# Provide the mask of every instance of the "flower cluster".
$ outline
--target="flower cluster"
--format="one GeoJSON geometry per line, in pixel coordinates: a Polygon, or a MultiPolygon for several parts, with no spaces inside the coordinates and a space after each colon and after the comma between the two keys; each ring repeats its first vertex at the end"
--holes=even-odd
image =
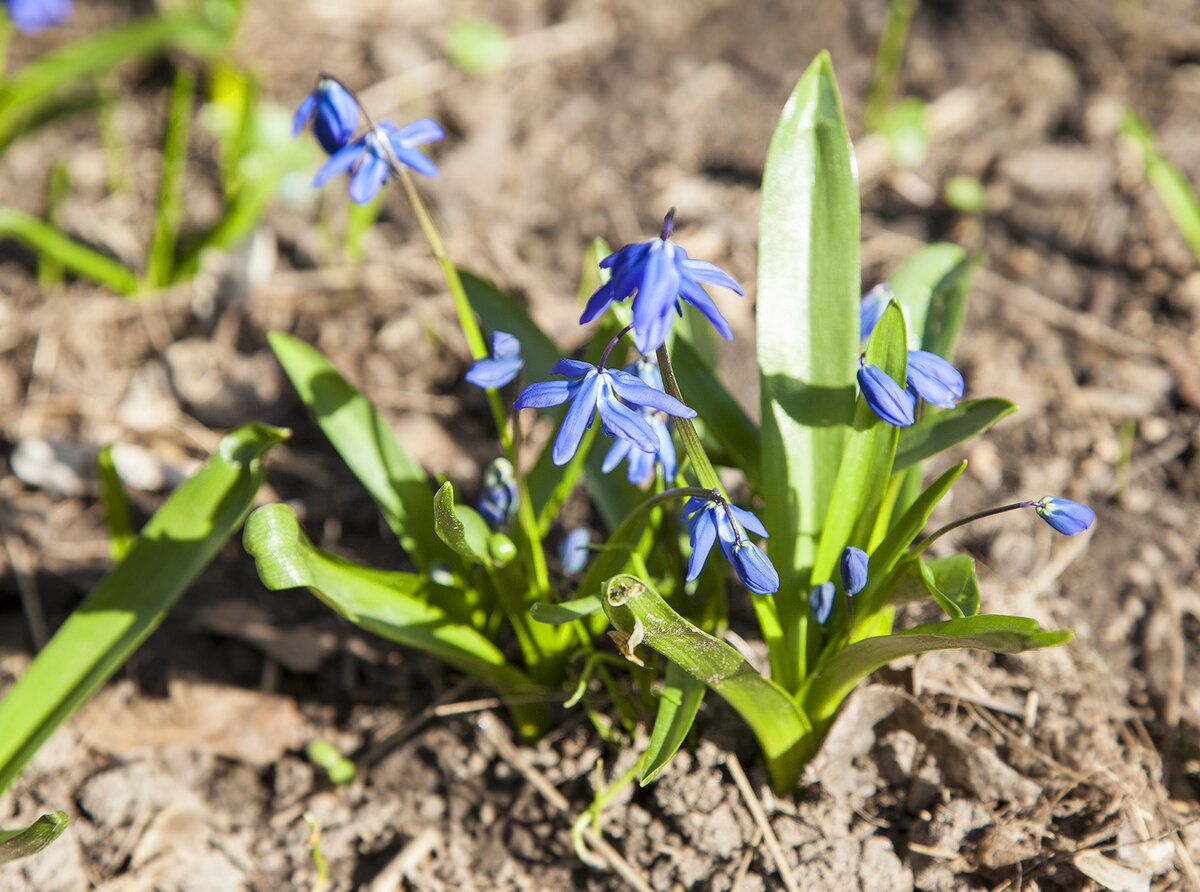
{"type": "Polygon", "coordinates": [[[338,80],[322,74],[314,90],[305,97],[294,116],[292,132],[297,133],[310,123],[321,146],[330,156],[316,174],[312,185],[319,187],[340,173],[349,173],[351,177],[349,191],[351,199],[359,204],[366,204],[376,196],[389,175],[396,175],[402,165],[428,177],[438,176],[437,167],[416,147],[445,137],[444,131],[433,119],[423,118],[401,127],[386,119],[375,124],[368,119],[368,131],[352,139],[358,128],[361,109],[357,99],[338,80]]]}
{"type": "Polygon", "coordinates": [[[709,498],[692,497],[684,504],[684,514],[688,519],[689,540],[692,550],[686,578],[690,582],[698,577],[715,542],[719,542],[726,559],[732,564],[739,577],[751,591],[760,594],[775,593],[779,587],[778,573],[764,553],[747,538],[745,530],[749,530],[765,538],[768,534],[759,519],[750,512],[731,505],[723,498],[718,490],[714,490],[709,498]]]}

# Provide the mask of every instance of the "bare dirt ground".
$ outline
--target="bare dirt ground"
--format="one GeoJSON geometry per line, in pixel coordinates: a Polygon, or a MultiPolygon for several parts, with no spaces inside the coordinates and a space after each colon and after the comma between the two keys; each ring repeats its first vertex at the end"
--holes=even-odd
{"type": "MultiPolygon", "coordinates": [[[[963,452],[971,466],[945,511],[958,514],[1024,498],[1063,494],[1097,507],[1094,533],[1064,541],[1030,516],[977,525],[955,541],[979,560],[986,611],[1021,613],[1078,632],[1072,645],[1017,657],[942,652],[887,669],[850,700],[796,801],[771,796],[745,727],[710,697],[703,742],[681,754],[657,784],[619,796],[602,820],[613,853],[586,865],[571,851],[569,824],[590,803],[599,759],[606,783],[626,768],[635,751],[612,752],[577,712],[537,747],[513,748],[501,710],[435,663],[340,623],[304,592],[267,593],[233,542],[112,684],[48,744],[0,805],[0,825],[12,826],[56,807],[71,811],[72,829],[46,854],[0,869],[0,890],[309,889],[316,879],[305,812],[317,823],[334,890],[778,889],[785,869],[802,890],[1200,889],[1200,752],[1195,641],[1199,628],[1200,271],[1117,132],[1125,102],[1150,121],[1163,152],[1200,184],[1200,22],[1192,2],[925,2],[914,19],[900,89],[931,102],[935,134],[930,156],[913,171],[896,170],[860,122],[885,2],[494,2],[254,0],[237,50],[275,101],[294,108],[322,67],[360,89],[380,116],[438,118],[450,136],[432,150],[442,176],[422,185],[457,261],[523,296],[540,322],[569,345],[579,338],[574,290],[584,246],[597,234],[617,245],[649,236],[668,207],[679,207],[678,242],[748,284],[747,300],[723,299],[736,333],[722,360],[748,408],[758,404],[752,362],[757,192],[766,145],[784,99],[816,51],[830,48],[858,152],[863,203],[863,283],[870,286],[920,244],[943,239],[985,252],[958,358],[972,396],[1006,396],[1022,409],[963,452]],[[488,15],[516,37],[503,70],[469,80],[443,61],[445,25],[459,14],[488,15]],[[330,739],[359,764],[354,783],[334,788],[303,755],[312,737],[330,739]],[[987,187],[988,212],[964,217],[940,201],[942,185],[958,173],[978,177],[987,187]],[[774,856],[749,803],[758,801],[780,849],[774,856]],[[738,788],[736,760],[748,767],[750,798],[738,788]]],[[[437,273],[397,189],[356,266],[345,263],[317,218],[338,226],[347,200],[336,186],[278,203],[249,247],[207,268],[195,284],[139,305],[79,284],[40,292],[31,255],[0,242],[0,683],[19,675],[35,647],[108,567],[103,521],[85,459],[107,441],[139,448],[135,500],[144,517],[230,426],[254,418],[292,427],[296,436],[272,457],[265,499],[289,499],[321,546],[389,566],[398,562],[371,504],[306,417],[265,347],[266,330],[289,330],[317,345],[385,411],[411,452],[470,492],[493,453],[481,396],[459,383],[469,359],[437,273]],[[37,457],[44,440],[60,460],[37,457]]],[[[51,160],[67,161],[74,185],[62,221],[76,235],[134,262],[148,239],[167,76],[162,65],[123,72],[118,112],[133,189],[108,196],[101,140],[91,119],[66,119],[13,146],[0,163],[2,200],[38,212],[51,160]]],[[[133,11],[111,3],[83,8],[69,27],[14,46],[15,61],[133,11]]],[[[213,208],[210,146],[195,138],[188,207],[197,226],[213,208]]]]}

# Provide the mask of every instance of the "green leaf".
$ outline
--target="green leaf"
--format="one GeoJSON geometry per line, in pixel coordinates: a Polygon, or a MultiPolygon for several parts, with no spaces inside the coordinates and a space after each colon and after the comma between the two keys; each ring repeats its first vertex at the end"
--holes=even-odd
{"type": "Polygon", "coordinates": [[[160,178],[160,191],[145,280],[150,287],[162,287],[170,282],[175,261],[176,240],[182,216],[182,196],[183,176],[186,166],[187,144],[195,92],[195,75],[184,66],[177,69],[172,91],[163,151],[163,166],[160,178]]]}
{"type": "Polygon", "coordinates": [[[43,255],[51,258],[76,273],[122,294],[133,295],[138,289],[137,277],[134,272],[123,264],[70,238],[37,218],[10,207],[0,207],[0,238],[11,237],[43,255]]]}
{"type": "MultiPolygon", "coordinates": [[[[889,478],[899,429],[877,416],[861,395],[856,406],[853,432],[848,441],[839,469],[813,568],[811,581],[814,585],[831,579],[841,553],[848,544],[865,548],[889,478]]],[[[886,309],[873,330],[866,353],[867,362],[875,364],[897,382],[904,382],[907,356],[904,320],[899,304],[893,301],[886,309]]]]}
{"type": "Polygon", "coordinates": [[[41,56],[6,79],[0,87],[0,147],[6,146],[26,123],[45,115],[46,111],[64,101],[63,93],[90,83],[93,76],[107,72],[121,63],[153,56],[173,45],[204,56],[224,49],[233,33],[231,23],[211,22],[201,13],[186,12],[144,18],[93,34],[87,38],[67,44],[41,56]]]}
{"type": "Polygon", "coordinates": [[[1200,260],[1200,205],[1195,192],[1188,180],[1178,168],[1159,154],[1151,131],[1132,109],[1126,108],[1122,123],[1122,132],[1134,141],[1143,154],[1145,177],[1165,207],[1195,256],[1200,260]]]}
{"type": "Polygon", "coordinates": [[[977,252],[957,262],[935,286],[931,295],[921,337],[921,348],[949,359],[953,358],[956,342],[965,318],[967,301],[972,278],[983,258],[982,252],[977,252]]]}
{"type": "Polygon", "coordinates": [[[832,492],[845,441],[853,421],[856,363],[859,347],[859,200],[852,150],[828,53],[821,53],[807,69],[786,104],[771,141],[763,177],[757,297],[757,352],[761,381],[762,435],[760,480],[771,481],[762,518],[771,535],[771,558],[781,577],[780,594],[776,598],[787,643],[786,664],[772,667],[785,687],[795,687],[804,673],[806,622],[802,595],[832,492]]]}
{"type": "Polygon", "coordinates": [[[618,645],[628,656],[642,642],[661,654],[726,700],[751,727],[763,750],[774,785],[779,790],[794,788],[804,754],[804,740],[811,734],[812,728],[806,716],[782,687],[756,670],[730,646],[701,630],[672,609],[648,584],[634,576],[620,575],[608,580],[604,587],[603,600],[605,613],[621,637],[618,645]]]}
{"type": "Polygon", "coordinates": [[[814,722],[822,722],[832,716],[841,702],[857,683],[876,670],[901,657],[956,647],[971,647],[999,653],[1012,653],[1065,643],[1074,636],[1070,630],[1042,630],[1034,619],[997,615],[978,615],[923,625],[895,634],[865,639],[850,645],[837,654],[814,679],[804,699],[804,707],[814,722]]]}
{"type": "Polygon", "coordinates": [[[27,828],[15,831],[0,830],[0,864],[12,861],[35,854],[43,850],[61,836],[68,826],[69,818],[66,812],[60,810],[53,813],[43,815],[27,828]]]}
{"type": "Polygon", "coordinates": [[[106,523],[109,534],[109,547],[110,555],[114,561],[119,562],[126,555],[136,539],[136,533],[133,528],[129,503],[125,489],[112,459],[112,448],[111,443],[100,450],[97,457],[97,467],[101,491],[101,500],[104,506],[106,523]]]}
{"type": "Polygon", "coordinates": [[[473,17],[458,17],[449,24],[446,40],[446,52],[452,63],[466,74],[477,75],[496,69],[503,64],[508,54],[508,38],[504,29],[491,21],[473,17]]]}
{"type": "MultiPolygon", "coordinates": [[[[272,591],[307,586],[322,602],[360,627],[391,640],[428,652],[505,694],[528,694],[537,688],[528,676],[505,660],[504,654],[488,637],[448,609],[453,602],[464,602],[464,593],[434,583],[424,575],[380,570],[360,565],[315,548],[302,531],[291,509],[282,503],[258,508],[247,521],[242,543],[255,560],[260,579],[272,591]]],[[[543,708],[535,704],[512,708],[523,724],[522,734],[533,733],[544,719],[543,708]]]]}
{"type": "Polygon", "coordinates": [[[977,435],[1016,410],[1016,404],[996,397],[962,402],[954,409],[926,415],[915,424],[900,430],[892,472],[898,472],[921,462],[977,435]]]}
{"type": "Polygon", "coordinates": [[[240,427],[222,439],[214,456],[191,478],[180,485],[148,521],[123,561],[101,580],[64,623],[0,703],[0,792],[6,789],[43,742],[80,705],[125,662],[239,526],[252,505],[262,480],[261,457],[287,436],[287,431],[255,423],[240,427]]]}
{"type": "Polygon", "coordinates": [[[602,609],[602,602],[598,596],[589,596],[556,604],[545,602],[538,602],[533,605],[531,611],[533,618],[539,622],[556,625],[563,624],[588,617],[595,614],[602,609]]]}
{"type": "Polygon", "coordinates": [[[944,199],[949,206],[963,213],[974,214],[983,213],[987,208],[987,194],[984,186],[978,178],[966,175],[959,175],[950,178],[945,185],[943,195],[944,199]]]}
{"type": "Polygon", "coordinates": [[[936,288],[966,257],[964,250],[956,245],[948,243],[935,243],[921,248],[903,261],[889,276],[888,281],[904,309],[909,348],[922,348],[925,330],[936,288]]]}
{"type": "Polygon", "coordinates": [[[930,143],[930,136],[925,103],[917,98],[910,97],[892,105],[884,112],[882,129],[891,158],[896,164],[907,167],[917,166],[926,158],[930,143]]]}
{"type": "Polygon", "coordinates": [[[454,506],[454,491],[451,483],[446,481],[434,496],[434,518],[437,535],[448,546],[470,563],[490,563],[489,531],[485,522],[476,512],[454,506]]]}
{"type": "Polygon", "coordinates": [[[279,332],[270,332],[267,340],[285,372],[326,436],[350,469],[369,492],[404,549],[419,568],[426,569],[435,560],[448,561],[450,553],[435,531],[433,512],[433,496],[424,469],[408,455],[387,423],[361,393],[342,377],[318,351],[296,338],[279,332]]]}
{"type": "Polygon", "coordinates": [[[685,671],[673,662],[667,662],[663,686],[658,695],[659,706],[649,744],[642,757],[639,783],[643,787],[652,782],[669,763],[684,741],[696,718],[706,690],[704,682],[685,671]]]}
{"type": "Polygon", "coordinates": [[[952,619],[978,615],[980,606],[980,592],[975,574],[975,560],[968,555],[957,553],[942,557],[920,560],[921,572],[926,587],[952,619]]]}

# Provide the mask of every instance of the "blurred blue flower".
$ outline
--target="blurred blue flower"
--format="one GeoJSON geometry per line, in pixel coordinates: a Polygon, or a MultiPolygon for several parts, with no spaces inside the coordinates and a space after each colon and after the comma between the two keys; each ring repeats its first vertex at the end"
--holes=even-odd
{"type": "Polygon", "coordinates": [[[692,550],[688,566],[687,581],[693,581],[701,572],[714,543],[719,541],[723,552],[747,587],[753,592],[760,594],[774,593],[779,588],[779,576],[767,556],[746,538],[745,529],[767,538],[767,532],[757,517],[750,512],[728,504],[719,498],[691,497],[684,505],[684,514],[688,519],[689,540],[692,550]]]}
{"type": "Polygon", "coordinates": [[[587,528],[580,527],[570,530],[560,542],[557,553],[564,572],[573,575],[580,573],[585,569],[589,555],[590,533],[587,528]]]}
{"type": "Polygon", "coordinates": [[[470,383],[483,388],[499,388],[511,382],[517,375],[524,363],[520,355],[520,342],[514,335],[495,330],[492,335],[491,351],[488,357],[476,360],[465,375],[465,379],[470,383]]]}
{"type": "Polygon", "coordinates": [[[580,319],[581,324],[591,321],[613,302],[623,300],[633,295],[633,320],[635,345],[642,355],[650,354],[663,344],[670,328],[673,310],[682,313],[681,300],[691,304],[702,312],[724,338],[731,339],[732,334],[728,324],[700,282],[724,287],[744,296],[744,289],[731,276],[710,262],[690,259],[685,251],[670,240],[674,214],[673,208],[665,217],[661,237],[625,246],[599,262],[600,267],[611,269],[611,278],[592,295],[580,319]]]}
{"type": "Polygon", "coordinates": [[[483,476],[481,492],[476,506],[479,513],[492,528],[496,529],[505,525],[510,517],[516,513],[518,504],[518,494],[514,470],[508,459],[502,457],[494,460],[486,469],[483,476]]]}
{"type": "Polygon", "coordinates": [[[863,358],[857,376],[862,394],[868,405],[881,419],[898,426],[909,426],[915,422],[915,400],[912,394],[903,388],[878,366],[867,362],[863,358]]]}
{"type": "Polygon", "coordinates": [[[1053,497],[1046,497],[1034,503],[1035,511],[1055,530],[1066,535],[1074,535],[1088,529],[1095,520],[1095,512],[1088,506],[1065,498],[1053,497]]]}
{"type": "Polygon", "coordinates": [[[852,546],[847,546],[843,551],[840,560],[840,573],[844,590],[850,595],[854,595],[862,591],[868,580],[869,557],[862,549],[852,546]]]}
{"type": "Polygon", "coordinates": [[[339,173],[351,171],[350,198],[360,205],[369,202],[377,195],[389,173],[394,173],[389,147],[399,162],[419,173],[431,177],[437,176],[437,168],[416,146],[444,138],[444,130],[430,118],[422,118],[399,129],[391,120],[380,121],[376,129],[366,133],[337,150],[321,167],[314,178],[313,185],[319,187],[339,173]]]}
{"type": "Polygon", "coordinates": [[[311,120],[314,134],[327,154],[333,154],[346,145],[358,128],[359,118],[359,107],[353,96],[334,78],[321,76],[314,89],[302,101],[295,114],[293,121],[293,136],[297,135],[311,120]]]}
{"type": "Polygon", "coordinates": [[[73,13],[73,5],[71,0],[5,0],[9,16],[16,29],[26,34],[34,34],[48,27],[59,24],[70,18],[73,13]]]}
{"type": "Polygon", "coordinates": [[[866,341],[891,300],[895,299],[896,295],[889,282],[883,281],[874,286],[861,300],[859,311],[860,319],[860,341],[866,341]]]}
{"type": "Polygon", "coordinates": [[[949,361],[934,353],[923,350],[909,350],[906,376],[909,387],[918,395],[931,404],[945,408],[954,408],[957,400],[961,399],[964,393],[965,383],[962,375],[949,361]]]}
{"type": "MultiPolygon", "coordinates": [[[[602,467],[604,474],[609,472],[628,456],[627,477],[630,483],[639,484],[652,475],[656,460],[663,465],[664,479],[669,483],[675,478],[677,467],[677,458],[668,423],[662,414],[652,409],[643,408],[640,412],[656,433],[658,445],[656,450],[648,452],[642,450],[626,439],[619,439],[614,442],[605,457],[602,467]]],[[[646,384],[665,393],[658,365],[643,357],[626,367],[625,371],[635,375],[646,384]]]]}
{"type": "Polygon", "coordinates": [[[823,626],[827,623],[832,612],[836,590],[834,583],[830,581],[825,581],[811,589],[808,597],[810,610],[819,623],[823,626]]]}
{"type": "Polygon", "coordinates": [[[573,457],[585,432],[598,411],[606,434],[629,440],[638,448],[647,452],[656,452],[660,446],[655,430],[637,409],[647,408],[661,411],[673,416],[691,418],[697,413],[669,395],[648,385],[634,375],[621,370],[602,368],[578,360],[562,359],[551,369],[551,374],[569,376],[575,380],[537,382],[525,387],[514,402],[514,408],[545,408],[571,402],[552,447],[552,460],[555,465],[564,465],[573,457]]]}

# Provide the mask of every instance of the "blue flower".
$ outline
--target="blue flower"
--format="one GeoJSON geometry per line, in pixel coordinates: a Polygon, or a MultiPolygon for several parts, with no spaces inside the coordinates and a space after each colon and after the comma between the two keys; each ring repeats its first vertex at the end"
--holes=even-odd
{"type": "Polygon", "coordinates": [[[1068,499],[1056,497],[1046,497],[1034,503],[1035,511],[1055,530],[1066,535],[1074,535],[1088,529],[1095,520],[1095,512],[1088,506],[1068,499]]]}
{"type": "Polygon", "coordinates": [[[571,402],[552,447],[552,463],[562,466],[570,461],[598,410],[606,433],[628,440],[645,452],[656,452],[660,445],[654,429],[637,409],[644,408],[655,409],[677,417],[693,418],[697,413],[669,395],[650,386],[628,372],[595,366],[582,361],[562,359],[551,369],[551,374],[569,376],[575,380],[538,382],[527,386],[514,402],[514,408],[545,408],[571,402]]]}
{"type": "Polygon", "coordinates": [[[16,29],[26,34],[34,34],[48,27],[62,23],[73,15],[73,5],[71,0],[5,0],[10,18],[16,29]]]}
{"type": "Polygon", "coordinates": [[[912,394],[903,388],[878,366],[867,362],[863,359],[860,363],[857,379],[864,398],[871,409],[882,419],[896,426],[909,426],[915,422],[915,400],[912,394]]]}
{"type": "Polygon", "coordinates": [[[359,107],[354,97],[334,78],[322,76],[318,80],[315,88],[302,101],[295,114],[293,121],[293,136],[297,135],[311,120],[315,137],[327,154],[333,154],[346,145],[358,128],[359,118],[359,107]]]}
{"type": "Polygon", "coordinates": [[[723,552],[747,587],[753,592],[760,594],[774,593],[779,588],[779,576],[767,556],[746,538],[745,529],[767,538],[767,532],[757,517],[750,512],[728,504],[719,498],[692,497],[684,504],[684,515],[689,517],[688,526],[691,551],[686,579],[691,582],[699,575],[715,542],[719,541],[723,552]]]}
{"type": "Polygon", "coordinates": [[[520,343],[516,337],[505,332],[495,331],[492,336],[492,344],[489,356],[475,361],[465,375],[465,379],[470,383],[483,388],[499,388],[511,382],[522,368],[524,363],[520,355],[520,343]]]}
{"type": "Polygon", "coordinates": [[[896,296],[889,282],[885,281],[877,284],[862,298],[860,305],[860,341],[867,340],[887,306],[896,296]]]}
{"type": "MultiPolygon", "coordinates": [[[[607,473],[613,469],[628,456],[627,479],[634,484],[640,484],[653,473],[656,460],[662,464],[665,480],[669,483],[675,478],[677,467],[677,458],[668,423],[660,412],[642,408],[642,415],[654,430],[657,438],[657,449],[649,452],[641,450],[626,439],[617,439],[610,448],[602,465],[602,472],[607,473]]],[[[646,384],[660,391],[664,391],[661,374],[657,365],[646,359],[639,359],[625,368],[625,371],[635,375],[646,384]]]]}
{"type": "Polygon", "coordinates": [[[847,546],[844,550],[840,559],[840,573],[844,590],[850,595],[854,595],[862,591],[868,580],[868,574],[869,558],[863,550],[853,546],[847,546]]]}
{"type": "Polygon", "coordinates": [[[937,354],[923,350],[909,350],[906,376],[909,387],[918,395],[933,405],[945,408],[954,408],[957,400],[963,397],[965,385],[963,377],[951,363],[937,354]]]}
{"type": "Polygon", "coordinates": [[[430,118],[422,118],[399,129],[390,119],[379,122],[377,128],[364,134],[336,151],[321,167],[314,178],[313,185],[319,187],[339,173],[352,171],[349,195],[358,204],[366,204],[377,195],[389,173],[395,173],[388,147],[399,162],[428,177],[437,176],[437,168],[416,146],[444,138],[444,130],[430,118]]]}
{"type": "Polygon", "coordinates": [[[516,513],[518,504],[518,493],[513,465],[505,458],[501,457],[493,461],[484,472],[481,492],[476,506],[479,513],[493,529],[499,528],[507,523],[509,517],[516,513]]]}
{"type": "Polygon", "coordinates": [[[710,262],[690,259],[685,251],[669,239],[675,213],[673,208],[665,218],[661,237],[638,243],[627,245],[600,261],[600,267],[611,269],[611,278],[592,295],[580,319],[581,324],[591,321],[613,302],[623,300],[633,295],[633,321],[635,345],[642,355],[651,353],[664,343],[671,324],[673,310],[682,313],[680,299],[698,308],[724,338],[731,339],[732,334],[728,324],[700,282],[724,287],[744,296],[744,290],[731,276],[710,262]]]}
{"type": "Polygon", "coordinates": [[[827,623],[832,612],[836,590],[834,583],[830,581],[825,581],[811,589],[808,598],[810,610],[819,623],[823,626],[827,623]]]}
{"type": "Polygon", "coordinates": [[[582,572],[586,566],[589,554],[590,534],[589,529],[580,527],[573,529],[560,541],[557,553],[564,572],[574,575],[582,572]]]}

